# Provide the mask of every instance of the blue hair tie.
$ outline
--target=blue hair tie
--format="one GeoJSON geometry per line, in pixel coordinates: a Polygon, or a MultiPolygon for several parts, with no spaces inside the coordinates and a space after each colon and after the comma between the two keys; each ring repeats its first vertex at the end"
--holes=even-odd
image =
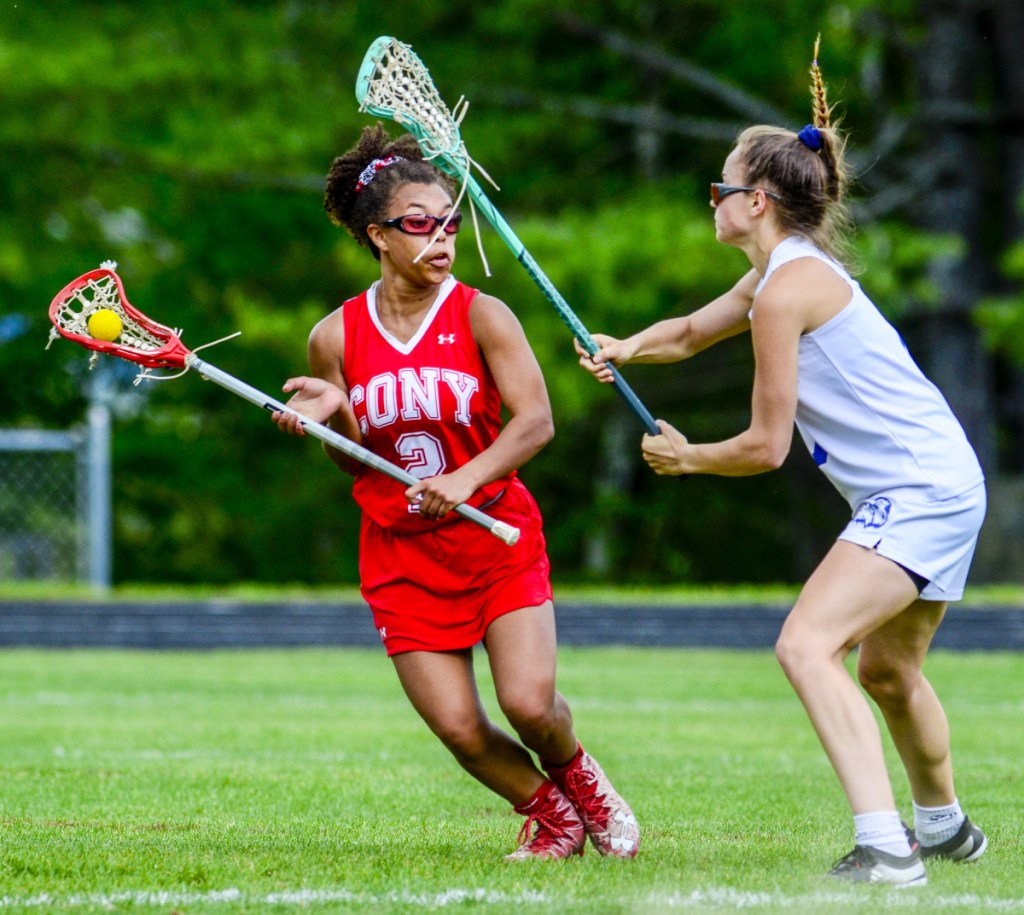
{"type": "Polygon", "coordinates": [[[810,123],[799,131],[798,136],[799,140],[806,146],[813,151],[817,152],[821,150],[823,146],[821,131],[810,123]]]}

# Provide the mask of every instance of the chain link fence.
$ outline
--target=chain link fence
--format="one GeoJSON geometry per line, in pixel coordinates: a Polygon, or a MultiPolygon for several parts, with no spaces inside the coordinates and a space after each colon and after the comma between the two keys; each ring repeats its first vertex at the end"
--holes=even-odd
{"type": "Polygon", "coordinates": [[[105,588],[110,582],[110,482],[109,413],[102,407],[90,407],[88,425],[80,430],[60,431],[21,429],[0,429],[0,581],[85,581],[105,588]]]}
{"type": "Polygon", "coordinates": [[[79,532],[82,528],[82,507],[79,503],[77,480],[81,440],[72,434],[29,430],[0,430],[0,580],[75,580],[82,576],[82,551],[79,532]]]}

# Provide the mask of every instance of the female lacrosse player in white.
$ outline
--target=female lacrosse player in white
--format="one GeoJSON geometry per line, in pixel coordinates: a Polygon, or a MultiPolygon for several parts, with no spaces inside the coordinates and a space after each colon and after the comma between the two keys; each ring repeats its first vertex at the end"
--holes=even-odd
{"type": "MultiPolygon", "coordinates": [[[[461,216],[453,210],[451,180],[426,161],[412,136],[392,141],[380,126],[365,129],[357,146],[334,161],[326,183],[325,210],[380,261],[381,279],[319,322],[310,335],[308,353],[311,376],[288,379],[289,406],[407,469],[421,481],[408,488],[327,447],[338,468],[355,475],[353,494],[361,509],[360,572],[362,592],[405,691],[415,709],[465,769],[527,817],[511,859],[568,857],[582,852],[588,836],[600,854],[631,858],[639,848],[639,830],[630,808],[613,789],[597,762],[578,744],[568,703],[556,690],[556,634],[547,556],[538,508],[516,473],[553,435],[550,407],[542,373],[516,317],[502,302],[459,283],[451,274],[461,216]],[[473,670],[473,645],[483,642],[500,706],[520,740],[491,724],[480,701],[473,670]],[[450,510],[465,501],[522,530],[520,542],[509,548],[450,510]]],[[[273,419],[285,432],[304,434],[297,418],[276,412],[273,419]]]]}
{"type": "Polygon", "coordinates": [[[925,883],[924,857],[975,861],[986,849],[986,836],[966,818],[955,795],[947,717],[922,671],[925,654],[950,601],[960,599],[985,511],[984,476],[967,438],[939,391],[922,375],[900,338],[844,268],[844,139],[830,123],[825,90],[816,59],[812,65],[814,121],[798,133],[765,125],[744,130],[725,161],[722,182],[711,185],[717,239],[746,253],[752,269],[725,294],[688,316],[662,321],[624,340],[594,335],[601,349],[591,359],[577,346],[582,366],[606,383],[611,378],[606,364],[663,363],[686,359],[731,336],[750,330],[756,363],[750,428],[725,441],[695,445],[669,424],[659,420],[660,435],[642,438],[643,457],[656,473],[743,476],[778,469],[790,449],[794,422],[814,460],[852,507],[852,519],[807,582],[782,629],[776,648],[780,663],[804,705],[853,810],[856,848],[829,872],[837,878],[898,884],[925,883]],[[880,733],[868,703],[844,667],[844,659],[857,645],[859,681],[881,710],[911,784],[915,825],[909,833],[900,821],[885,764],[880,733]]]}

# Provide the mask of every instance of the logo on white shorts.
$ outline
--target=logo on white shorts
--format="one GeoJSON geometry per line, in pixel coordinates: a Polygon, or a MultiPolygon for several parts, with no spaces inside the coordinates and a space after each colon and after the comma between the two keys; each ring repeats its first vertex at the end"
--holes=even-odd
{"type": "Polygon", "coordinates": [[[883,527],[888,521],[892,507],[892,501],[885,497],[877,497],[862,502],[858,505],[853,517],[853,523],[867,529],[877,529],[883,527]]]}

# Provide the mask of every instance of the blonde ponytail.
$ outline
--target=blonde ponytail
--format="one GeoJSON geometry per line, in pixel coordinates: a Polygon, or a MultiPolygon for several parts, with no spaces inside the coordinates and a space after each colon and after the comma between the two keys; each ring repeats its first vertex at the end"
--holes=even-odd
{"type": "Polygon", "coordinates": [[[815,128],[826,129],[831,126],[831,110],[827,101],[827,90],[821,74],[819,63],[819,53],[821,37],[819,32],[815,42],[812,63],[809,71],[812,79],[811,87],[812,105],[812,123],[815,128]]]}
{"type": "Polygon", "coordinates": [[[857,271],[850,242],[852,226],[846,202],[848,175],[845,160],[845,136],[832,121],[832,109],[828,103],[826,87],[819,64],[820,34],[814,43],[814,57],[810,68],[812,107],[812,122],[797,132],[765,125],[748,128],[740,134],[737,143],[744,168],[744,183],[753,186],[765,186],[779,195],[774,208],[779,224],[787,233],[807,238],[853,272],[857,271]]]}

